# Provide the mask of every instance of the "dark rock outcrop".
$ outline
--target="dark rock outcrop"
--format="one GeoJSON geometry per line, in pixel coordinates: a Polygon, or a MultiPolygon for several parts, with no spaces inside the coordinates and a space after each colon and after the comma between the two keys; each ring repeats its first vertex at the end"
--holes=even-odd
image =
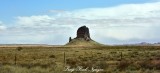
{"type": "Polygon", "coordinates": [[[83,27],[79,27],[77,31],[77,35],[75,39],[74,37],[73,40],[70,36],[69,38],[69,42],[65,45],[67,46],[69,46],[76,47],[74,46],[78,47],[76,46],[90,47],[101,46],[103,45],[95,41],[90,38],[89,28],[85,26],[81,26],[83,27]]]}
{"type": "Polygon", "coordinates": [[[69,42],[73,41],[72,40],[71,36],[70,38],[69,36],[69,42]]]}
{"type": "Polygon", "coordinates": [[[89,28],[85,26],[81,26],[83,27],[78,28],[77,33],[77,37],[75,38],[82,38],[88,41],[91,40],[89,30],[89,28]]]}

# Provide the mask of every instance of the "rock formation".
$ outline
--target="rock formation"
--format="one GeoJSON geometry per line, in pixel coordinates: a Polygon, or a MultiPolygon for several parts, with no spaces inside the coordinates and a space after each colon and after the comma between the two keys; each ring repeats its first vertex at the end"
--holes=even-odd
{"type": "Polygon", "coordinates": [[[69,36],[69,42],[73,41],[72,40],[71,36],[70,38],[69,36]]]}
{"type": "Polygon", "coordinates": [[[103,45],[95,41],[90,38],[89,28],[85,26],[83,26],[79,28],[78,27],[77,34],[76,38],[73,38],[73,40],[70,36],[69,38],[69,42],[65,45],[68,46],[77,46],[75,47],[80,46],[84,46],[82,47],[86,46],[84,47],[93,46],[91,47],[96,46],[101,46],[103,45]]]}
{"type": "Polygon", "coordinates": [[[82,38],[86,40],[87,41],[91,40],[89,30],[89,28],[85,26],[81,26],[83,27],[78,28],[77,33],[77,37],[75,38],[82,38]]]}

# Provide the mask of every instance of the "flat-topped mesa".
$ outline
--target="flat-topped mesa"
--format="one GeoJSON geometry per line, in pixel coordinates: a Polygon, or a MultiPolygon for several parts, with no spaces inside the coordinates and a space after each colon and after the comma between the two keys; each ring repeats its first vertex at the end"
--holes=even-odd
{"type": "Polygon", "coordinates": [[[86,40],[87,41],[91,40],[89,30],[89,28],[85,26],[81,26],[83,27],[78,28],[77,33],[77,37],[75,38],[82,38],[86,40]]]}

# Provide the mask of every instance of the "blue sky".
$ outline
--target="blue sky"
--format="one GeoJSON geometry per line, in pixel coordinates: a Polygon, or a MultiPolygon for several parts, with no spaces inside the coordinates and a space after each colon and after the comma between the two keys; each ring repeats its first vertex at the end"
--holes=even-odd
{"type": "Polygon", "coordinates": [[[160,15],[160,1],[158,0],[0,0],[0,40],[1,38],[0,44],[15,44],[19,43],[24,44],[64,44],[68,41],[68,37],[76,37],[76,32],[77,28],[83,25],[85,25],[89,27],[91,32],[91,37],[95,40],[101,43],[106,44],[125,44],[130,43],[149,42],[151,43],[156,42],[160,42],[160,36],[157,31],[160,31],[159,29],[160,25],[159,23],[160,15]]]}
{"type": "Polygon", "coordinates": [[[60,10],[71,10],[87,8],[91,8],[108,7],[115,6],[124,4],[139,3],[144,3],[149,1],[151,0],[0,0],[0,11],[1,9],[0,15],[1,17],[0,18],[1,20],[5,20],[6,22],[11,20],[15,17],[18,16],[26,16],[33,15],[44,14],[49,10],[55,9],[60,10]]]}

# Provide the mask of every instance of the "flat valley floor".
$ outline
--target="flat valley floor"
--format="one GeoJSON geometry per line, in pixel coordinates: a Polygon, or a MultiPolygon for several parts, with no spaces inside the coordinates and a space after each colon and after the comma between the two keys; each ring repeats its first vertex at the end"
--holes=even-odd
{"type": "Polygon", "coordinates": [[[160,73],[160,46],[113,46],[93,47],[75,47],[55,46],[28,46],[24,47],[22,46],[20,47],[16,46],[10,47],[12,46],[1,46],[0,49],[0,73],[72,73],[101,73],[160,73]]]}

